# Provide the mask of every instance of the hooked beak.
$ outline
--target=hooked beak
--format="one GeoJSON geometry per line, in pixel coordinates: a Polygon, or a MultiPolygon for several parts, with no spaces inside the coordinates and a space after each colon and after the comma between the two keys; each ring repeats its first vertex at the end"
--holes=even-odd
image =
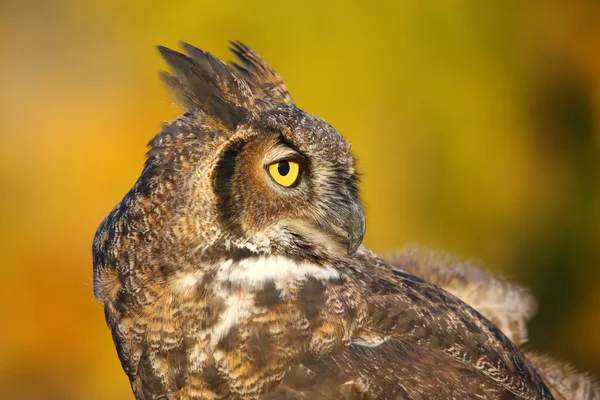
{"type": "Polygon", "coordinates": [[[343,207],[341,211],[344,223],[343,223],[345,232],[346,231],[348,240],[347,245],[347,254],[350,255],[354,253],[361,244],[365,234],[366,228],[366,220],[363,208],[358,198],[354,197],[351,203],[343,207]]]}
{"type": "MultiPolygon", "coordinates": [[[[348,255],[352,255],[361,245],[366,229],[366,218],[361,203],[355,195],[347,193],[343,196],[337,197],[345,199],[342,201],[338,200],[338,204],[332,207],[333,202],[326,202],[327,209],[320,213],[316,212],[312,215],[321,217],[312,221],[316,222],[316,227],[331,234],[337,245],[343,245],[346,249],[348,255]]],[[[305,226],[298,224],[293,229],[302,231],[309,237],[314,231],[315,225],[309,225],[305,226]]],[[[319,242],[319,235],[314,239],[319,242]]]]}

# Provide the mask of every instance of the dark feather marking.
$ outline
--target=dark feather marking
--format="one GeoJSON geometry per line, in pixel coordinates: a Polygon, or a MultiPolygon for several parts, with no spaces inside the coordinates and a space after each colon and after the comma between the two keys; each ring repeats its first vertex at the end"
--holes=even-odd
{"type": "Polygon", "coordinates": [[[167,357],[167,361],[171,367],[170,373],[174,379],[175,390],[179,390],[186,384],[188,371],[187,370],[187,356],[186,352],[184,348],[178,348],[168,352],[167,357]]]}
{"type": "Polygon", "coordinates": [[[233,195],[231,186],[232,178],[235,172],[236,160],[238,155],[245,145],[245,142],[236,142],[231,144],[229,148],[224,153],[219,162],[214,175],[213,185],[217,199],[217,208],[221,222],[230,228],[234,232],[238,232],[242,229],[237,221],[237,211],[234,203],[232,200],[233,195]]]}
{"type": "Polygon", "coordinates": [[[201,316],[199,317],[201,324],[202,329],[206,329],[209,328],[219,321],[222,313],[226,307],[224,301],[218,298],[212,298],[211,301],[204,306],[201,311],[201,316]]]}
{"type": "Polygon", "coordinates": [[[229,352],[233,350],[238,349],[242,341],[238,328],[232,328],[217,344],[217,348],[226,352],[229,352]]]}
{"type": "Polygon", "coordinates": [[[208,364],[203,370],[201,376],[202,379],[210,390],[217,394],[218,398],[227,398],[230,392],[229,385],[227,381],[219,372],[217,366],[213,364],[208,364]]]}
{"type": "Polygon", "coordinates": [[[301,364],[299,364],[290,368],[290,369],[286,374],[284,383],[295,389],[301,389],[310,387],[315,382],[316,374],[312,371],[301,364]]]}
{"type": "Polygon", "coordinates": [[[159,271],[161,275],[164,279],[168,279],[170,277],[177,271],[178,267],[175,265],[164,264],[160,264],[158,268],[159,271]]]}
{"type": "Polygon", "coordinates": [[[258,289],[255,294],[255,304],[260,307],[271,307],[281,303],[282,301],[280,296],[280,292],[273,281],[268,281],[270,282],[265,283],[262,288],[258,289]]]}
{"type": "Polygon", "coordinates": [[[155,369],[156,365],[154,359],[157,355],[148,353],[152,350],[149,350],[143,354],[138,367],[138,375],[143,383],[144,389],[147,395],[153,397],[162,393],[168,393],[169,391],[165,383],[157,373],[155,369]]]}
{"type": "Polygon", "coordinates": [[[232,247],[228,253],[228,258],[232,260],[234,262],[238,262],[249,258],[258,257],[258,253],[246,248],[234,247],[232,247]]]}
{"type": "Polygon", "coordinates": [[[269,358],[271,357],[274,350],[273,345],[274,341],[267,327],[253,330],[251,334],[249,341],[250,356],[257,367],[264,368],[269,362],[269,358]]]}
{"type": "Polygon", "coordinates": [[[117,292],[117,295],[115,301],[115,308],[120,316],[124,316],[129,315],[132,302],[132,295],[128,288],[124,287],[117,292]]]}
{"type": "Polygon", "coordinates": [[[318,265],[321,265],[323,261],[315,252],[315,244],[305,238],[301,235],[293,231],[289,231],[288,233],[292,240],[293,246],[291,246],[288,256],[291,258],[296,259],[300,261],[310,261],[318,265]]]}
{"type": "Polygon", "coordinates": [[[311,321],[318,317],[320,310],[324,308],[327,301],[326,288],[323,282],[312,277],[305,282],[300,291],[300,295],[298,300],[300,309],[304,312],[308,320],[311,321]]]}

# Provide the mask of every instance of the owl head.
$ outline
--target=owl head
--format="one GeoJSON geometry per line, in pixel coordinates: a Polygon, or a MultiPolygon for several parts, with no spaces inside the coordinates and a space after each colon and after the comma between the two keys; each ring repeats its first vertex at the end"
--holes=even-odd
{"type": "Polygon", "coordinates": [[[225,246],[228,251],[283,253],[287,256],[310,254],[317,257],[352,254],[360,245],[365,232],[365,217],[357,192],[358,177],[350,147],[332,126],[296,107],[281,79],[255,52],[239,42],[231,44],[240,64],[227,65],[209,53],[187,44],[182,44],[186,55],[160,46],[160,52],[171,70],[160,75],[179,104],[188,112],[167,126],[151,141],[145,168],[134,190],[130,203],[139,203],[144,220],[152,219],[154,232],[164,232],[163,241],[207,252],[225,246]]]}

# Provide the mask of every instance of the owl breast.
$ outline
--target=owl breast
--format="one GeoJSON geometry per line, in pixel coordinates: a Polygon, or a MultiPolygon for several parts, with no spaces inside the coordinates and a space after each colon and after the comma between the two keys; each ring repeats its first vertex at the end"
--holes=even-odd
{"type": "MultiPolygon", "coordinates": [[[[226,393],[252,397],[263,392],[279,382],[292,361],[308,357],[320,357],[350,345],[352,335],[366,318],[367,311],[357,292],[348,287],[346,279],[335,267],[302,262],[278,256],[223,261],[212,266],[207,274],[195,271],[178,274],[169,286],[162,304],[167,308],[161,311],[155,310],[155,316],[162,314],[161,322],[170,326],[174,336],[179,336],[166,351],[185,353],[186,363],[181,372],[187,382],[199,390],[212,390],[216,395],[226,393]],[[215,371],[215,376],[207,375],[207,371],[215,371]]],[[[148,345],[161,349],[164,338],[158,338],[158,343],[148,345]]]]}

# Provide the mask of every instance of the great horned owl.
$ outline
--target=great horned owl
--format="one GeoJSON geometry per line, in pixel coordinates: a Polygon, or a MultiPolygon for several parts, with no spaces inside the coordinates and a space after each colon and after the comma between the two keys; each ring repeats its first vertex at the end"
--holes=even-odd
{"type": "Polygon", "coordinates": [[[387,262],[360,244],[365,232],[365,218],[358,194],[358,177],[350,147],[332,126],[296,107],[282,80],[257,54],[241,43],[231,44],[240,64],[227,65],[207,52],[183,43],[187,55],[158,47],[172,71],[161,76],[187,112],[152,138],[143,172],[131,190],[100,225],[93,242],[95,296],[104,304],[106,318],[120,359],[137,399],[306,399],[492,398],[551,399],[552,395],[530,362],[497,326],[452,294],[404,270],[402,263],[387,262]]]}

